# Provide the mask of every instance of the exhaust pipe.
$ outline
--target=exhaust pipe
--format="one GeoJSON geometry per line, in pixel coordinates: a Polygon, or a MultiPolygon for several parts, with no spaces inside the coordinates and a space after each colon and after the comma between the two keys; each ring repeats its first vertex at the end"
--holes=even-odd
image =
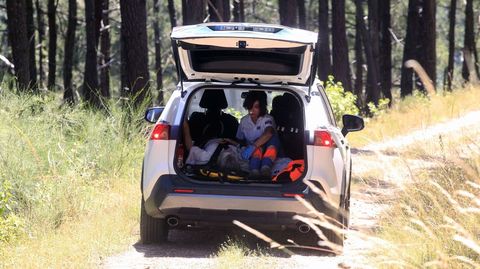
{"type": "Polygon", "coordinates": [[[172,217],[174,216],[167,218],[167,223],[169,226],[170,227],[174,227],[178,226],[179,222],[179,219],[176,217],[172,217]]]}
{"type": "Polygon", "coordinates": [[[310,227],[309,225],[302,223],[304,224],[300,224],[298,227],[298,231],[301,233],[305,234],[309,232],[311,228],[310,227]]]}

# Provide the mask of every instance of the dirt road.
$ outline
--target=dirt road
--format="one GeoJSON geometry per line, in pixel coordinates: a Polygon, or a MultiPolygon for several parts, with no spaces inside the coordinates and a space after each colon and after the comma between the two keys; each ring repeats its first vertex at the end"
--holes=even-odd
{"type": "MultiPolygon", "coordinates": [[[[433,139],[441,135],[451,134],[456,132],[480,128],[480,110],[451,121],[414,132],[407,136],[400,137],[383,142],[369,145],[361,149],[353,149],[353,175],[355,186],[352,190],[351,209],[351,223],[350,228],[354,233],[349,235],[345,242],[344,255],[334,257],[323,255],[314,255],[310,252],[296,251],[296,255],[290,256],[278,251],[267,251],[267,258],[247,257],[240,260],[241,268],[371,268],[364,255],[372,248],[373,243],[356,234],[357,230],[362,234],[367,234],[377,228],[377,222],[380,212],[388,207],[389,200],[394,198],[393,194],[410,178],[412,169],[417,169],[430,165],[424,161],[405,159],[394,153],[400,148],[419,142],[433,139]],[[400,161],[404,165],[397,165],[400,161]]],[[[223,243],[229,238],[242,238],[247,246],[254,248],[258,245],[267,249],[266,245],[261,241],[245,233],[232,231],[172,231],[169,237],[169,243],[158,245],[150,245],[134,244],[127,252],[108,258],[103,267],[110,268],[228,268],[239,267],[235,264],[224,264],[222,260],[212,257],[223,243]]]]}

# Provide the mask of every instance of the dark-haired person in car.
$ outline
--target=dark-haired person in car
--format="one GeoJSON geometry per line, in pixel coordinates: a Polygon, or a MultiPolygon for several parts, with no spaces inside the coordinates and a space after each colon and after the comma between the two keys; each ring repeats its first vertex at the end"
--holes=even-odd
{"type": "Polygon", "coordinates": [[[243,107],[248,110],[248,114],[242,118],[236,136],[237,140],[242,141],[247,145],[241,154],[243,159],[249,160],[250,178],[266,177],[271,178],[271,169],[280,149],[280,141],[275,130],[275,123],[273,117],[267,114],[267,97],[265,92],[259,91],[250,91],[244,100],[243,107]]]}

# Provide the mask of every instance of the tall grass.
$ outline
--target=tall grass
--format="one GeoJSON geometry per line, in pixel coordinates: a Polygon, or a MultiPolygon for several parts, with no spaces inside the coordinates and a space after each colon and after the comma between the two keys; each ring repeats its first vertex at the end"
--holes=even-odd
{"type": "Polygon", "coordinates": [[[412,155],[415,150],[409,149],[406,154],[410,157],[422,158],[435,165],[414,173],[412,183],[405,186],[394,203],[381,218],[380,225],[379,237],[389,242],[388,246],[378,246],[373,252],[373,260],[379,267],[388,268],[421,268],[425,267],[442,268],[480,268],[480,144],[474,142],[480,131],[472,137],[460,137],[456,134],[451,141],[438,143],[436,147],[421,150],[418,156],[412,155]],[[468,154],[458,152],[469,142],[468,154]]]}
{"type": "Polygon", "coordinates": [[[89,267],[100,262],[100,257],[112,251],[123,242],[132,240],[132,228],[136,226],[138,205],[140,198],[138,190],[145,140],[140,122],[141,115],[130,110],[122,109],[116,104],[109,104],[109,110],[93,110],[79,106],[61,106],[60,98],[53,94],[31,95],[16,94],[3,90],[0,94],[0,187],[0,197],[5,197],[0,205],[0,229],[5,232],[0,233],[0,264],[5,266],[26,267],[75,267],[82,266],[89,267]]]}
{"type": "Polygon", "coordinates": [[[407,134],[413,130],[425,128],[433,124],[438,123],[453,118],[459,117],[471,111],[480,110],[480,86],[475,87],[468,84],[465,88],[456,89],[456,91],[440,93],[434,96],[428,97],[417,94],[409,96],[404,99],[395,98],[392,106],[389,110],[380,111],[378,115],[372,119],[366,119],[366,124],[365,129],[360,132],[351,133],[348,138],[351,144],[355,147],[361,147],[373,142],[376,142],[404,134],[407,134]]]}

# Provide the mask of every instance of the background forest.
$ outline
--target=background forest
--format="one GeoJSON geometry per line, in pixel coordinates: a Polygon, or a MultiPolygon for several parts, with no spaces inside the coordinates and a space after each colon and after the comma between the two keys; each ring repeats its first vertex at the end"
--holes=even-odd
{"type": "Polygon", "coordinates": [[[344,88],[358,96],[357,105],[365,111],[368,101],[378,105],[381,98],[392,100],[392,94],[399,88],[402,97],[411,94],[413,89],[424,90],[423,85],[412,70],[404,67],[406,61],[412,59],[417,60],[438,89],[452,89],[452,85],[460,85],[467,81],[478,82],[479,70],[478,47],[477,41],[480,34],[480,2],[471,0],[303,0],[260,1],[256,0],[170,0],[166,1],[118,0],[1,0],[0,5],[1,34],[0,41],[0,78],[16,74],[21,89],[63,91],[65,101],[71,103],[83,100],[98,107],[103,98],[137,96],[139,100],[151,93],[155,103],[161,104],[176,86],[176,71],[171,49],[169,35],[173,26],[218,21],[276,23],[319,32],[320,56],[318,75],[324,82],[331,73],[344,88]]]}
{"type": "MultiPolygon", "coordinates": [[[[326,82],[327,92],[337,115],[359,111],[366,116],[366,128],[361,132],[349,134],[348,140],[354,148],[361,149],[365,146],[479,110],[480,0],[127,0],[0,0],[0,267],[29,268],[90,268],[104,264],[107,257],[128,248],[138,240],[141,165],[149,128],[142,120],[145,106],[165,103],[178,81],[169,36],[173,26],[218,21],[273,23],[308,29],[319,33],[319,54],[318,78],[326,82]],[[420,76],[404,63],[413,59],[423,67],[426,75],[420,76]],[[426,96],[433,85],[440,94],[426,96]]],[[[409,178],[417,181],[413,188],[391,195],[393,207],[374,230],[377,236],[388,241],[387,249],[377,249],[373,256],[382,258],[380,267],[390,268],[394,261],[401,268],[427,267],[434,263],[441,268],[479,268],[479,249],[480,149],[477,123],[466,134],[459,132],[433,138],[426,143],[415,143],[395,154],[380,155],[366,164],[367,169],[354,165],[354,188],[361,189],[366,180],[368,189],[356,193],[371,194],[371,189],[389,178],[396,183],[409,178]],[[404,161],[410,159],[434,162],[434,166],[414,170],[404,161]],[[458,154],[466,146],[476,149],[472,155],[458,154]],[[400,160],[389,164],[389,158],[397,154],[400,160]],[[408,173],[395,172],[403,167],[408,173]]],[[[231,252],[227,251],[226,268],[231,268],[231,252]]],[[[373,209],[382,208],[376,201],[371,201],[373,209]]],[[[419,66],[408,62],[420,72],[419,66]]],[[[365,158],[357,154],[355,160],[365,158]]]]}

